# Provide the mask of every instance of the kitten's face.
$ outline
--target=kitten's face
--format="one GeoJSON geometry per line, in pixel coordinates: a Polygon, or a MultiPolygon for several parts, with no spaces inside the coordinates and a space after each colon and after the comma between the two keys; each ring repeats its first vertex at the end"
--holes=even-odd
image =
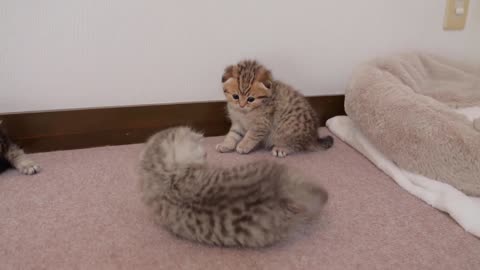
{"type": "Polygon", "coordinates": [[[270,97],[272,93],[271,89],[272,85],[272,80],[270,72],[261,65],[255,61],[240,61],[237,65],[227,67],[222,77],[223,89],[224,94],[228,103],[240,110],[248,112],[264,104],[264,101],[270,97]]]}
{"type": "Polygon", "coordinates": [[[233,78],[230,78],[223,84],[224,92],[227,101],[234,106],[241,110],[249,111],[258,107],[262,105],[264,100],[270,96],[270,90],[266,88],[263,83],[254,81],[252,84],[248,85],[246,89],[241,89],[237,80],[233,78]]]}
{"type": "Polygon", "coordinates": [[[203,164],[206,159],[206,152],[201,143],[204,138],[202,134],[198,133],[187,127],[178,127],[163,131],[169,133],[166,137],[162,142],[162,146],[169,157],[168,158],[176,163],[189,164],[203,164]]]}

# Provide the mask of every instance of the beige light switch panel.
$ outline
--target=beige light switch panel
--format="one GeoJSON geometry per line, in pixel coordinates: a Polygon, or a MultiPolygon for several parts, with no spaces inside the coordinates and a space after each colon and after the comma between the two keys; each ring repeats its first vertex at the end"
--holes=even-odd
{"type": "Polygon", "coordinates": [[[465,26],[466,19],[467,17],[469,4],[469,0],[447,0],[443,29],[446,30],[463,30],[465,26]]]}

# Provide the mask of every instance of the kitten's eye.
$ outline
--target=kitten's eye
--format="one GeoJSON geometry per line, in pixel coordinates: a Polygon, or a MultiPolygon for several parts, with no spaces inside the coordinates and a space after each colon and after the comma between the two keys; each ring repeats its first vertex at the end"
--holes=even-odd
{"type": "Polygon", "coordinates": [[[233,94],[232,97],[236,100],[240,99],[238,98],[240,97],[236,94],[233,94]]]}
{"type": "Polygon", "coordinates": [[[247,101],[251,103],[252,102],[256,99],[253,97],[249,97],[248,96],[247,101]]]}

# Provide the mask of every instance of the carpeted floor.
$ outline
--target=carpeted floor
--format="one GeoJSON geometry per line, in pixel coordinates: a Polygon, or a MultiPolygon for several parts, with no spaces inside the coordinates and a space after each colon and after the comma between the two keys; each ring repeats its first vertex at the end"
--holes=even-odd
{"type": "MultiPolygon", "coordinates": [[[[271,248],[259,250],[226,249],[204,246],[177,239],[155,225],[140,200],[134,167],[142,145],[119,146],[36,154],[31,156],[44,168],[37,176],[21,176],[18,172],[10,170],[0,176],[0,269],[228,269],[289,269],[480,269],[480,240],[465,232],[448,217],[408,194],[354,150],[337,139],[334,147],[328,151],[291,156],[281,161],[300,169],[314,181],[321,183],[330,191],[330,200],[320,221],[309,227],[300,230],[287,241],[271,248]]],[[[251,160],[264,158],[273,159],[266,151],[249,155],[219,154],[213,151],[214,144],[222,139],[217,137],[207,139],[210,161],[230,166],[251,160]]]]}

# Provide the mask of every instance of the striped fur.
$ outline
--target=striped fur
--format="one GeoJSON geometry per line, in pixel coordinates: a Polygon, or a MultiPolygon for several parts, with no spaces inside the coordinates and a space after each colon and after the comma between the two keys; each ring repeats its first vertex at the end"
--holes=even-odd
{"type": "Polygon", "coordinates": [[[200,143],[202,136],[189,128],[181,127],[161,131],[149,139],[142,154],[139,168],[143,200],[152,210],[157,222],[179,237],[206,244],[224,246],[261,247],[270,245],[286,237],[291,230],[298,224],[316,216],[327,199],[327,192],[321,188],[302,181],[300,176],[283,166],[272,162],[257,162],[240,165],[230,168],[213,167],[206,164],[205,152],[200,143]],[[192,155],[183,155],[188,152],[192,155]]]}

